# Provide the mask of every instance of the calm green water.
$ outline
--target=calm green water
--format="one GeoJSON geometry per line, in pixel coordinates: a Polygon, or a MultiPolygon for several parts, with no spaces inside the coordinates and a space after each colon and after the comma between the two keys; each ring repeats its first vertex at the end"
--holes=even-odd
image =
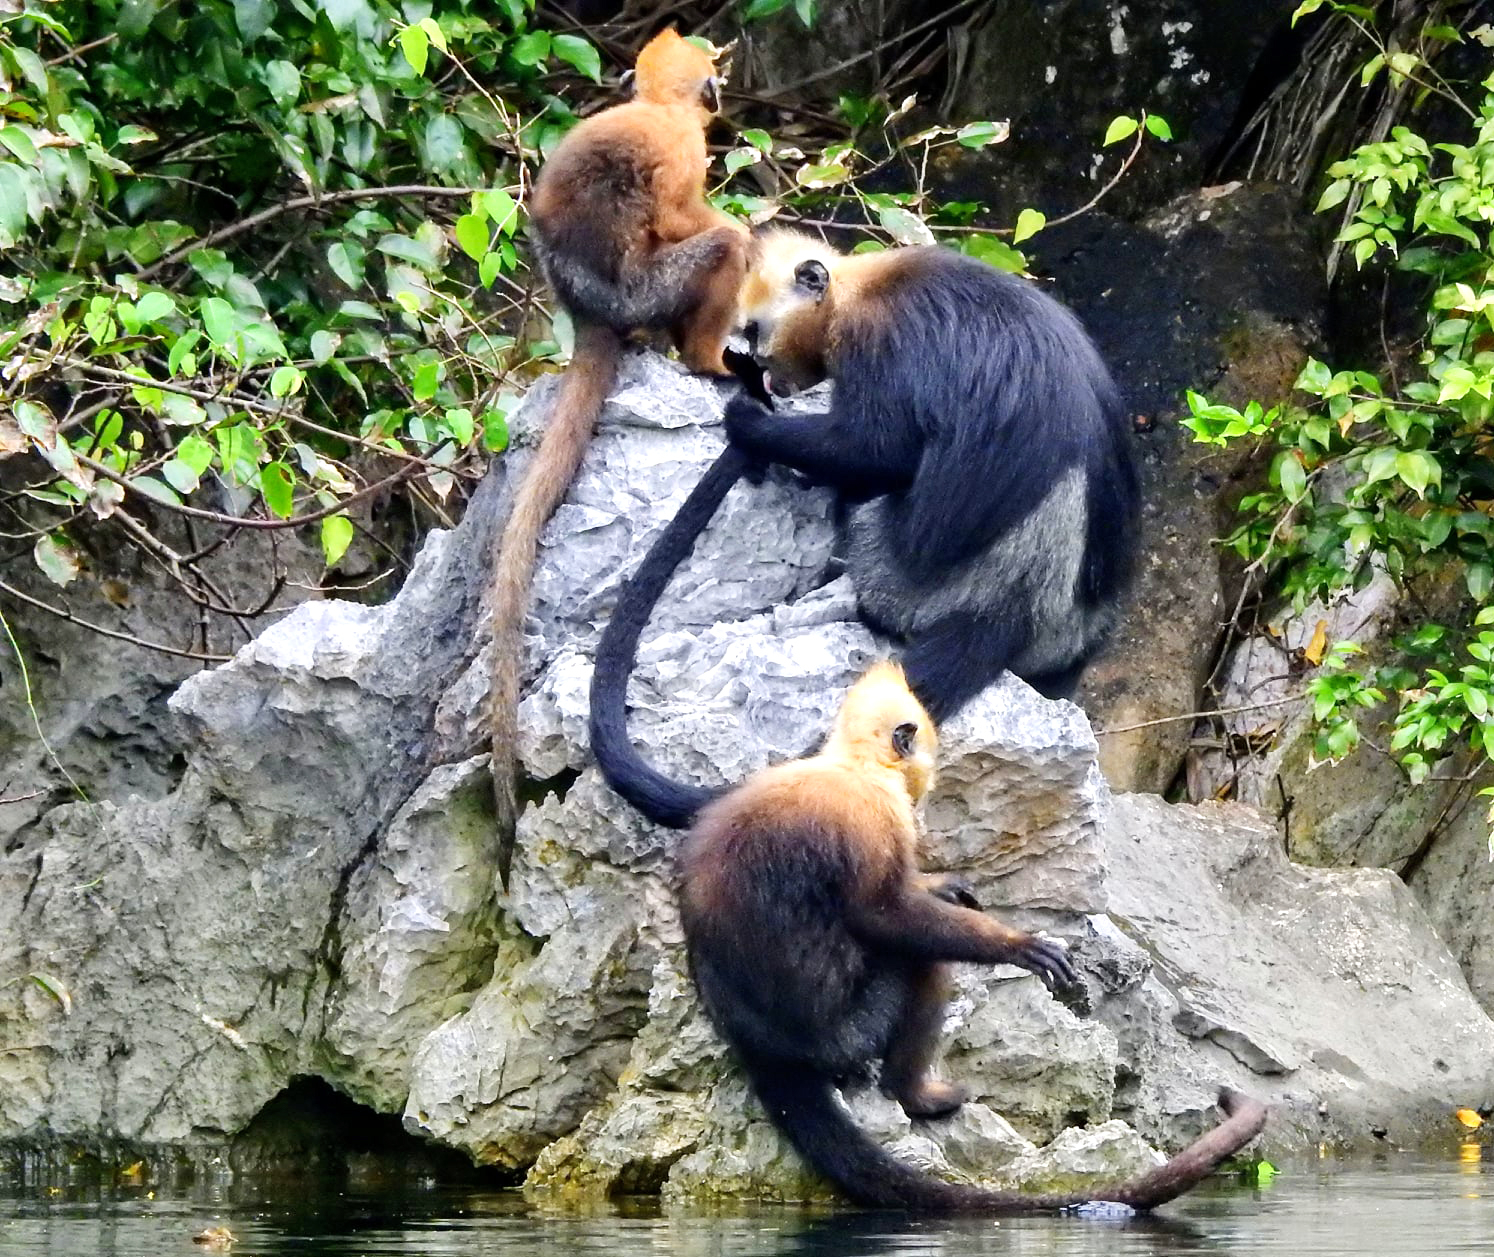
{"type": "Polygon", "coordinates": [[[150,1200],[140,1191],[45,1190],[37,1194],[0,1193],[0,1257],[164,1257],[204,1253],[190,1237],[207,1226],[227,1225],[237,1237],[233,1257],[344,1257],[384,1255],[491,1257],[593,1254],[615,1257],[676,1254],[722,1257],[787,1254],[821,1257],[1012,1255],[1023,1257],[1140,1257],[1147,1254],[1236,1254],[1332,1257],[1494,1254],[1494,1165],[1387,1160],[1372,1164],[1288,1167],[1265,1191],[1213,1185],[1171,1206],[1163,1217],[1124,1222],[1071,1219],[919,1220],[852,1212],[814,1213],[791,1209],[760,1209],[718,1216],[682,1215],[624,1208],[593,1217],[546,1217],[526,1210],[516,1193],[417,1188],[363,1195],[292,1186],[274,1191],[203,1189],[190,1197],[150,1200]]]}

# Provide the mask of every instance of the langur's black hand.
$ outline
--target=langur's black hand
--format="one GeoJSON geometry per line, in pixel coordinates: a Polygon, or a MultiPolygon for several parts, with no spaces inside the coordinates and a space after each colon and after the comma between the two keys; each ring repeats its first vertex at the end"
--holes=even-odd
{"type": "Polygon", "coordinates": [[[1032,935],[1026,943],[1015,949],[1010,963],[1026,969],[1038,976],[1050,990],[1081,988],[1081,981],[1069,959],[1066,948],[1062,944],[1032,935]]]}
{"type": "Polygon", "coordinates": [[[739,392],[728,401],[724,413],[724,419],[727,437],[732,444],[750,454],[755,453],[755,437],[759,426],[766,420],[771,419],[772,411],[744,392],[739,392]]]}
{"type": "Polygon", "coordinates": [[[771,410],[774,404],[766,383],[766,372],[752,355],[728,347],[723,350],[723,362],[740,382],[745,393],[771,410]]]}

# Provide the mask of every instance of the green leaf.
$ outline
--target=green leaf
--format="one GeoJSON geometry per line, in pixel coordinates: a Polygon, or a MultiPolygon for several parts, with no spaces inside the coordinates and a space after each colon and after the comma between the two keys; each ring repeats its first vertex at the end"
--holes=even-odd
{"type": "Polygon", "coordinates": [[[551,35],[549,31],[540,30],[527,33],[514,42],[508,50],[511,58],[521,66],[534,67],[545,61],[551,50],[551,35]]]}
{"type": "Polygon", "coordinates": [[[480,198],[483,207],[495,225],[502,234],[512,236],[518,226],[519,218],[519,207],[507,191],[501,188],[494,188],[481,193],[480,198]]]}
{"type": "Polygon", "coordinates": [[[724,164],[728,176],[733,175],[748,166],[756,164],[762,160],[763,154],[756,149],[748,147],[734,150],[725,155],[724,164]]]}
{"type": "Polygon", "coordinates": [[[428,60],[429,37],[424,29],[418,25],[410,25],[399,31],[398,39],[401,51],[405,60],[417,76],[424,76],[428,60]]]}
{"type": "Polygon", "coordinates": [[[772,137],[766,132],[760,129],[749,129],[741,132],[740,139],[765,154],[771,152],[773,145],[772,137]]]}
{"type": "Polygon", "coordinates": [[[426,33],[431,44],[444,53],[448,51],[446,36],[439,24],[434,18],[428,16],[420,19],[418,24],[426,33]]]}
{"type": "Polygon", "coordinates": [[[336,275],[350,288],[357,289],[364,283],[366,252],[362,246],[353,241],[340,241],[331,245],[327,252],[328,264],[336,275]]]}
{"type": "Polygon", "coordinates": [[[39,164],[40,156],[31,138],[19,126],[9,125],[0,128],[0,144],[23,163],[34,166],[39,164]]]}
{"type": "Polygon", "coordinates": [[[177,446],[174,456],[200,476],[211,464],[214,456],[213,446],[205,439],[195,433],[187,435],[177,446]]]}
{"type": "Polygon", "coordinates": [[[444,417],[447,427],[459,445],[466,446],[472,441],[475,430],[474,420],[470,410],[463,408],[453,408],[446,411],[444,417]]]}
{"type": "Polygon", "coordinates": [[[45,64],[37,54],[29,48],[17,45],[6,48],[21,74],[32,88],[44,99],[50,95],[50,85],[45,64]]]}
{"type": "Polygon", "coordinates": [[[1173,134],[1167,121],[1159,115],[1153,114],[1147,114],[1144,121],[1147,131],[1160,141],[1169,143],[1173,138],[1173,134]]]}
{"type": "Polygon", "coordinates": [[[1018,215],[1013,236],[1013,244],[1019,244],[1042,230],[1046,223],[1046,216],[1041,212],[1032,208],[1024,208],[1018,215]]]}
{"type": "Polygon", "coordinates": [[[493,251],[483,257],[479,265],[479,281],[484,288],[490,288],[503,267],[503,258],[500,252],[493,251]]]}
{"type": "Polygon", "coordinates": [[[1283,493],[1289,502],[1295,503],[1301,500],[1307,490],[1307,476],[1302,464],[1290,449],[1277,456],[1277,478],[1283,493]]]}
{"type": "Polygon", "coordinates": [[[153,290],[144,294],[136,304],[136,317],[143,323],[157,322],[175,313],[177,308],[172,298],[164,292],[153,290]]]}
{"type": "Polygon", "coordinates": [[[36,543],[33,549],[34,560],[45,576],[54,584],[64,587],[79,576],[80,564],[77,553],[72,546],[49,535],[44,535],[36,543]]]}
{"type": "Polygon", "coordinates": [[[961,127],[955,134],[957,140],[962,146],[973,149],[978,149],[1003,142],[1009,138],[1010,131],[1009,124],[1004,121],[976,121],[961,127]]]}
{"type": "Polygon", "coordinates": [[[433,273],[439,270],[439,260],[434,249],[427,241],[403,235],[391,233],[382,237],[376,247],[380,252],[407,262],[426,273],[433,273]]]}
{"type": "Polygon", "coordinates": [[[301,74],[299,69],[289,61],[281,60],[272,60],[265,65],[262,73],[266,86],[275,102],[283,108],[294,104],[300,93],[301,87],[301,74]]]}
{"type": "Polygon", "coordinates": [[[1291,25],[1295,26],[1299,19],[1312,13],[1322,7],[1326,0],[1303,0],[1294,12],[1291,19],[1291,25]]]}
{"type": "Polygon", "coordinates": [[[236,328],[237,320],[233,306],[226,300],[216,297],[207,297],[201,302],[199,313],[202,323],[210,341],[216,346],[222,347],[227,345],[236,328]]]}
{"type": "Polygon", "coordinates": [[[556,58],[571,65],[594,82],[600,83],[602,79],[600,55],[590,42],[579,36],[567,34],[556,34],[552,39],[551,52],[556,58]]]}
{"type": "Polygon", "coordinates": [[[1293,388],[1321,397],[1330,386],[1333,376],[1327,365],[1313,358],[1309,358],[1294,384],[1293,388]]]}
{"type": "Polygon", "coordinates": [[[487,252],[490,236],[490,229],[486,217],[476,214],[466,214],[457,219],[454,226],[454,233],[457,243],[468,256],[476,261],[480,261],[487,252]]]}
{"type": "Polygon", "coordinates": [[[143,495],[171,506],[181,506],[181,500],[175,491],[162,482],[150,476],[141,475],[130,478],[130,486],[143,495]]]}
{"type": "Polygon", "coordinates": [[[272,397],[281,398],[292,395],[300,390],[304,381],[304,375],[299,369],[291,365],[282,365],[271,375],[270,390],[272,397]]]}
{"type": "Polygon", "coordinates": [[[292,513],[294,494],[292,472],[283,462],[271,462],[260,468],[260,491],[269,510],[278,518],[289,518],[292,513]]]}
{"type": "Polygon", "coordinates": [[[346,552],[354,534],[354,527],[350,519],[344,514],[326,516],[321,522],[321,542],[327,567],[331,568],[341,559],[346,552]]]}
{"type": "Polygon", "coordinates": [[[746,22],[757,21],[775,14],[783,10],[789,6],[792,0],[750,0],[742,13],[742,20],[746,22]]]}
{"type": "Polygon", "coordinates": [[[929,245],[935,242],[933,233],[921,218],[910,211],[898,206],[888,206],[879,210],[879,220],[883,228],[887,230],[900,245],[929,245]]]}
{"type": "Polygon", "coordinates": [[[334,355],[342,340],[340,335],[323,329],[314,332],[310,338],[310,349],[313,360],[319,364],[327,363],[334,355]]]}
{"type": "Polygon", "coordinates": [[[175,490],[184,495],[192,493],[198,487],[199,473],[181,459],[174,458],[165,462],[160,469],[161,475],[175,490]]]}
{"type": "Polygon", "coordinates": [[[1023,253],[995,237],[984,235],[972,235],[963,240],[960,246],[965,253],[999,269],[1018,274],[1024,273],[1027,268],[1027,259],[1023,253]]]}
{"type": "Polygon", "coordinates": [[[1487,562],[1475,562],[1468,565],[1465,575],[1466,583],[1471,596],[1476,600],[1481,602],[1487,599],[1491,589],[1494,589],[1494,566],[1487,562]]]}
{"type": "Polygon", "coordinates": [[[427,401],[434,397],[438,386],[440,367],[439,360],[432,358],[420,363],[416,369],[412,381],[412,393],[415,401],[427,401]]]}
{"type": "Polygon", "coordinates": [[[1103,146],[1108,146],[1121,141],[1133,135],[1137,130],[1139,125],[1136,119],[1128,116],[1122,115],[1112,120],[1107,129],[1103,141],[1103,146]]]}
{"type": "Polygon", "coordinates": [[[1396,468],[1399,478],[1420,496],[1425,497],[1425,491],[1429,484],[1435,482],[1440,484],[1441,470],[1436,460],[1429,454],[1419,451],[1403,451],[1397,455],[1396,468]]]}
{"type": "Polygon", "coordinates": [[[483,444],[488,451],[494,453],[501,452],[508,447],[509,437],[506,414],[498,409],[488,409],[483,416],[483,444]]]}
{"type": "Polygon", "coordinates": [[[1323,190],[1323,196],[1319,198],[1317,208],[1314,213],[1321,214],[1325,210],[1330,210],[1336,205],[1340,204],[1349,194],[1349,190],[1353,185],[1346,179],[1336,179],[1323,190]]]}

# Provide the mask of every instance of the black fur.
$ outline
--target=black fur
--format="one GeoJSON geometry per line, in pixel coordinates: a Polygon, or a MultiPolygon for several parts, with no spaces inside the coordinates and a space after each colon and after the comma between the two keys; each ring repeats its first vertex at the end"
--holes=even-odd
{"type": "MultiPolygon", "coordinates": [[[[959,565],[977,560],[1032,517],[1064,475],[1077,468],[1084,475],[1084,554],[1075,589],[1057,591],[1091,614],[1113,609],[1125,590],[1135,549],[1139,496],[1128,427],[1114,382],[1076,317],[1033,284],[942,248],[910,250],[905,272],[884,282],[874,315],[856,318],[854,334],[843,335],[828,366],[836,387],[829,413],[783,417],[739,396],[727,409],[727,432],[734,444],[760,459],[784,463],[837,490],[849,505],[885,496],[875,534],[901,584],[895,598],[911,618],[919,595],[945,587],[959,565]]],[[[1011,581],[929,625],[877,624],[908,641],[905,668],[933,718],[944,721],[1008,667],[1053,695],[1070,693],[1084,664],[1102,645],[1102,632],[1062,641],[1046,640],[1032,612],[1051,591],[1026,588],[1017,572],[1011,581]]],[[[853,555],[849,567],[869,620],[876,621],[877,576],[858,568],[853,555]]]]}
{"type": "Polygon", "coordinates": [[[899,1161],[857,1128],[833,1093],[842,1079],[864,1079],[879,1059],[885,1088],[898,1053],[910,1051],[921,1073],[943,1020],[942,962],[953,960],[1020,963],[1055,988],[1078,981],[1062,949],[1040,937],[1012,949],[979,946],[950,905],[969,897],[956,880],[857,908],[854,842],[821,823],[784,820],[746,827],[731,821],[733,866],[723,877],[711,864],[721,856],[701,829],[682,846],[681,919],[692,977],[712,1023],[734,1049],[768,1115],[804,1157],[855,1203],[885,1208],[1003,1213],[1064,1209],[1098,1199],[1148,1210],[1182,1193],[1256,1135],[1266,1119],[1263,1106],[1229,1092],[1219,1100],[1229,1118],[1167,1164],[1135,1181],[1061,1195],[1025,1196],[939,1182],[899,1161]]]}
{"type": "MultiPolygon", "coordinates": [[[[1111,377],[1075,317],[1033,285],[946,250],[921,250],[920,266],[886,293],[887,316],[877,334],[851,340],[830,367],[836,390],[828,415],[773,413],[759,370],[728,354],[746,389],[726,406],[727,432],[734,446],[714,464],[624,588],[598,650],[591,695],[591,742],[602,773],[615,790],[656,823],[683,829],[714,793],[672,782],[646,764],[627,738],[625,698],[638,643],[652,608],[732,484],[762,460],[780,461],[837,490],[845,509],[882,497],[890,506],[887,547],[906,578],[924,591],[936,592],[954,565],[978,557],[1040,507],[1057,478],[1073,467],[1082,469],[1086,482],[1085,558],[1072,597],[1086,608],[1113,607],[1124,592],[1135,542],[1138,490],[1127,427],[1111,377]]],[[[1029,650],[1038,632],[1028,591],[994,590],[988,606],[954,609],[912,634],[867,606],[869,577],[850,563],[865,619],[875,630],[908,640],[903,663],[911,686],[936,721],[947,720],[1029,650]]],[[[1086,641],[1040,667],[1014,669],[1047,697],[1068,697],[1099,641],[1086,641]]]]}
{"type": "Polygon", "coordinates": [[[706,472],[620,592],[619,599],[598,646],[590,694],[590,744],[600,770],[613,789],[653,822],[675,829],[688,828],[701,808],[722,792],[674,782],[647,764],[631,743],[626,729],[626,692],[641,634],[655,605],[675,571],[736,481],[759,470],[741,451],[728,447],[706,472]]]}

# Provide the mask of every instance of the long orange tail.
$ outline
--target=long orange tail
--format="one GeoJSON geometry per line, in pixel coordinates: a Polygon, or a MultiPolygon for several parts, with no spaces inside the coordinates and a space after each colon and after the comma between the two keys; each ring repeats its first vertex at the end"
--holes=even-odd
{"type": "Polygon", "coordinates": [[[516,493],[494,566],[491,591],[493,653],[490,692],[491,763],[500,847],[500,876],[507,887],[517,813],[516,783],[517,713],[522,665],[522,628],[527,611],[540,534],[570,488],[589,445],[599,415],[616,379],[622,351],[621,338],[606,326],[578,323],[573,354],[536,455],[516,493]]]}

